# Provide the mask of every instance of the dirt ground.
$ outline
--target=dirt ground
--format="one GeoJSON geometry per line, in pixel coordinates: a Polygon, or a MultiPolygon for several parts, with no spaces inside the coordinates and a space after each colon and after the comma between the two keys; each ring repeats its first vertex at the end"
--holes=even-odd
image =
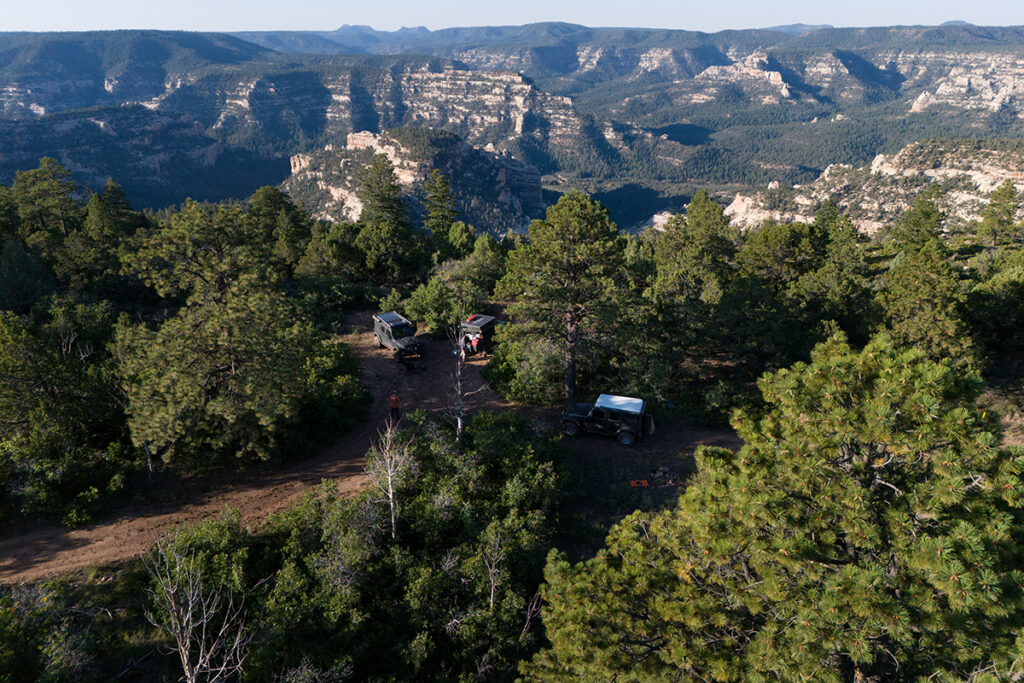
{"type": "MultiPolygon", "coordinates": [[[[398,392],[403,410],[444,411],[450,404],[450,378],[455,365],[448,342],[425,338],[425,359],[415,361],[416,371],[408,372],[392,358],[389,351],[374,348],[369,313],[350,317],[350,325],[342,340],[362,359],[364,384],[371,390],[372,403],[365,423],[316,456],[269,474],[233,475],[228,483],[213,485],[198,480],[176,488],[173,498],[129,507],[94,525],[72,530],[54,525],[41,526],[0,540],[0,583],[34,581],[95,565],[107,564],[141,555],[173,527],[206,519],[229,507],[237,508],[245,524],[256,526],[269,515],[295,503],[309,488],[333,479],[342,492],[355,492],[369,486],[363,469],[364,456],[387,418],[389,394],[398,392]]],[[[659,507],[676,496],[681,482],[692,468],[692,450],[701,443],[737,447],[739,441],[730,429],[698,429],[686,424],[661,421],[655,437],[627,450],[611,439],[587,435],[565,441],[577,471],[582,472],[580,486],[591,492],[588,507],[616,517],[633,506],[659,507]],[[648,486],[630,486],[646,479],[648,486]]],[[[467,412],[483,409],[515,409],[529,419],[553,425],[558,417],[557,411],[518,409],[493,392],[479,374],[487,359],[469,358],[464,375],[467,412]]]]}

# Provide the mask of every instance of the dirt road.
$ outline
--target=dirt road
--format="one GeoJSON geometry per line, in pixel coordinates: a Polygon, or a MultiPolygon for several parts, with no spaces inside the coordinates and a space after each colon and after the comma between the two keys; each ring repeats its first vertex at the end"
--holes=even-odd
{"type": "MultiPolygon", "coordinates": [[[[320,454],[282,470],[205,491],[198,485],[187,488],[177,500],[122,509],[117,516],[87,527],[71,530],[54,525],[42,527],[0,541],[0,583],[14,583],[39,580],[66,572],[142,555],[172,527],[212,517],[227,507],[237,508],[245,524],[256,525],[270,514],[287,507],[324,479],[335,480],[341,492],[355,492],[369,485],[363,470],[364,457],[388,415],[388,397],[393,391],[399,394],[403,410],[443,411],[449,405],[450,379],[454,364],[448,344],[426,339],[426,358],[415,363],[420,369],[410,373],[395,362],[388,351],[374,348],[368,315],[353,316],[351,328],[343,338],[363,362],[363,382],[371,390],[372,402],[366,422],[320,454]]],[[[569,449],[581,457],[598,459],[594,463],[624,480],[642,478],[650,469],[667,462],[672,473],[685,473],[690,452],[698,442],[734,446],[737,441],[730,431],[694,431],[679,425],[659,426],[659,437],[626,453],[612,440],[586,436],[568,442],[569,449]]],[[[478,358],[468,361],[463,379],[467,395],[466,408],[470,413],[484,408],[513,408],[483,382],[479,371],[487,361],[478,358]]],[[[558,414],[550,411],[526,411],[531,418],[554,421],[558,414]]]]}
{"type": "MultiPolygon", "coordinates": [[[[363,362],[363,381],[371,391],[372,401],[367,422],[315,457],[268,475],[253,477],[212,491],[186,490],[180,500],[127,509],[100,523],[74,530],[52,525],[0,541],[0,582],[9,583],[36,580],[56,574],[139,555],[151,547],[156,540],[174,526],[207,518],[228,507],[238,508],[244,522],[252,525],[295,502],[306,490],[326,479],[336,480],[341,491],[354,492],[367,486],[363,458],[388,414],[388,395],[398,392],[404,410],[423,409],[434,411],[446,408],[452,360],[446,344],[427,340],[426,358],[416,364],[424,369],[409,373],[393,360],[388,351],[375,349],[369,327],[360,317],[343,339],[363,362]]],[[[480,376],[481,360],[468,362],[466,372],[469,410],[508,405],[486,387],[480,376]]]]}

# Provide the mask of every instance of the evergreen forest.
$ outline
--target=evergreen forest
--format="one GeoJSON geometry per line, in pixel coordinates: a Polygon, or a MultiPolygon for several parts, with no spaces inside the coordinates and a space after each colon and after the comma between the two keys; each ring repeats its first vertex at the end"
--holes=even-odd
{"type": "MultiPolygon", "coordinates": [[[[504,235],[463,221],[449,178],[432,171],[413,211],[386,156],[378,155],[359,173],[360,218],[353,222],[318,222],[279,188],[263,187],[246,199],[136,210],[115,178],[93,193],[52,157],[0,188],[0,540],[45,525],[78,529],[141,509],[153,495],[297,466],[376,420],[359,357],[342,339],[352,325],[378,311],[399,311],[442,346],[470,313],[491,313],[503,321],[482,375],[510,408],[497,410],[414,409],[381,427],[364,457],[365,486],[352,494],[329,479],[257,524],[229,508],[203,522],[175,526],[143,556],[34,581],[0,583],[0,681],[551,681],[1004,681],[1024,676],[1024,224],[1015,222],[1022,199],[1010,180],[993,192],[979,221],[950,231],[931,187],[896,222],[868,237],[826,199],[812,221],[738,230],[705,190],[661,228],[621,232],[602,203],[580,190],[564,193],[525,232],[504,235]],[[587,487],[595,463],[573,452],[560,430],[561,406],[606,392],[644,398],[659,425],[709,426],[738,438],[739,448],[707,444],[683,454],[692,467],[667,500],[587,487]]],[[[455,352],[423,361],[463,368],[455,352]]]]}

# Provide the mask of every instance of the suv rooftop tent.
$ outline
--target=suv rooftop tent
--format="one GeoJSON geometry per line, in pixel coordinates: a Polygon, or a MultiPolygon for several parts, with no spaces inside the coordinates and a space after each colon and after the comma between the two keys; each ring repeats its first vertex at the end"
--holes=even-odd
{"type": "Polygon", "coordinates": [[[408,322],[404,317],[395,312],[380,313],[376,317],[386,324],[395,325],[408,322]]]}
{"type": "Polygon", "coordinates": [[[475,314],[470,316],[464,321],[463,326],[482,328],[486,326],[496,319],[492,316],[475,314]]]}
{"type": "Polygon", "coordinates": [[[643,412],[644,404],[643,399],[625,397],[606,394],[601,394],[594,404],[595,408],[602,408],[626,413],[639,414],[643,412]]]}

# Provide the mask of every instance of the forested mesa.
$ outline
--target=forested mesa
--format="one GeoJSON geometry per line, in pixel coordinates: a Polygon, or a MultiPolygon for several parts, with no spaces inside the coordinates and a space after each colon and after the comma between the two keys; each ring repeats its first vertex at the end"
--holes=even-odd
{"type": "Polygon", "coordinates": [[[296,462],[367,418],[358,360],[338,339],[347,313],[397,309],[442,340],[471,312],[505,315],[485,373],[495,390],[533,413],[477,412],[462,426],[447,412],[412,412],[385,429],[367,455],[368,489],[347,498],[329,481],[294,506],[251,529],[234,512],[173,532],[146,556],[52,581],[0,589],[0,680],[212,680],[523,679],[710,680],[1015,680],[1024,667],[1021,467],[1020,382],[1024,344],[1024,233],[1013,183],[998,188],[978,222],[949,229],[931,188],[898,220],[868,239],[828,200],[809,223],[771,223],[741,233],[706,192],[695,193],[685,214],[637,235],[621,233],[602,205],[582,192],[568,192],[524,233],[499,238],[460,220],[449,179],[435,172],[423,183],[418,212],[404,200],[387,157],[379,156],[361,173],[359,221],[318,223],[277,188],[263,188],[244,201],[135,212],[115,182],[89,197],[52,158],[0,190],[0,519],[8,533],[41,517],[75,527],[132,505],[167,479],[296,462]],[[584,469],[559,440],[555,406],[610,389],[648,400],[661,424],[729,422],[745,444],[736,451],[702,446],[678,500],[621,511],[615,493],[589,500],[584,469]]]}

